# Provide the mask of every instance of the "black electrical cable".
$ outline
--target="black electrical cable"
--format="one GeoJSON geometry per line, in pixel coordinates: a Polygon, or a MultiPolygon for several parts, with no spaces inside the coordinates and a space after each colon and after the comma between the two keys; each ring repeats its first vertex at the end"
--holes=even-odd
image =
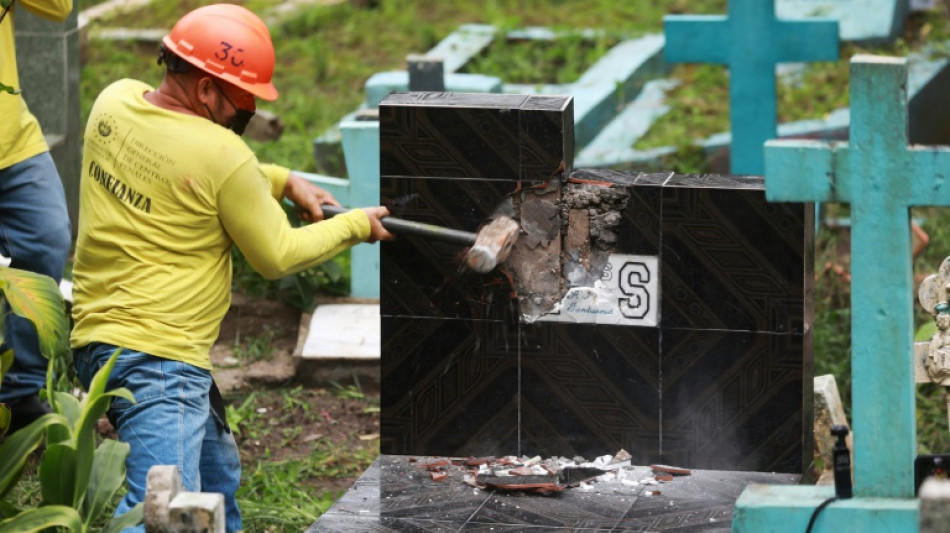
{"type": "Polygon", "coordinates": [[[821,511],[827,506],[835,501],[839,499],[836,495],[825,500],[814,510],[812,514],[807,528],[805,533],[811,533],[812,529],[817,518],[821,511]]]}

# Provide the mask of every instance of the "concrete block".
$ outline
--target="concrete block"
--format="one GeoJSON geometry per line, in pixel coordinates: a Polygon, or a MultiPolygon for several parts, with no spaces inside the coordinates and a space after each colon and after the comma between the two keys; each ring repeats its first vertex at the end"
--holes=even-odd
{"type": "Polygon", "coordinates": [[[225,533],[225,521],[224,498],[223,494],[217,493],[200,493],[184,492],[178,494],[169,505],[168,526],[168,533],[225,533]]]}
{"type": "Polygon", "coordinates": [[[776,0],[776,13],[780,18],[797,19],[820,16],[835,19],[839,22],[840,38],[845,41],[880,43],[888,42],[898,37],[904,26],[908,10],[907,0],[776,0]]]}
{"type": "Polygon", "coordinates": [[[378,304],[351,304],[337,304],[319,305],[311,315],[306,335],[296,356],[306,359],[364,359],[378,360],[380,356],[380,313],[378,304]]]}
{"type": "Polygon", "coordinates": [[[407,57],[407,70],[409,79],[408,86],[409,91],[443,91],[445,88],[445,77],[442,59],[423,55],[411,55],[407,57]]]}
{"type": "Polygon", "coordinates": [[[178,467],[171,465],[156,465],[148,471],[146,483],[146,498],[144,504],[144,522],[146,530],[150,533],[165,533],[169,531],[167,522],[170,503],[182,489],[182,482],[178,467]]]}
{"type": "Polygon", "coordinates": [[[931,478],[926,479],[921,486],[918,494],[920,501],[920,533],[938,533],[945,532],[950,524],[950,481],[931,478]]]}
{"type": "MultiPolygon", "coordinates": [[[[830,432],[832,426],[837,425],[850,426],[846,417],[834,376],[829,374],[814,377],[814,423],[816,455],[821,458],[823,472],[832,472],[834,464],[832,454],[836,439],[830,432]]],[[[853,438],[850,431],[846,439],[849,450],[853,449],[853,438]]]]}

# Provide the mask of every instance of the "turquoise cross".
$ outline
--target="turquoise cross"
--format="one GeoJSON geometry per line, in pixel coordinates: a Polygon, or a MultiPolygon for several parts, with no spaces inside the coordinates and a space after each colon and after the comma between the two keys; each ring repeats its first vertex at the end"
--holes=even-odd
{"type": "Polygon", "coordinates": [[[851,120],[849,143],[828,143],[813,141],[768,141],[765,150],[766,195],[770,201],[807,201],[851,203],[852,228],[851,245],[852,266],[852,421],[855,445],[854,456],[855,496],[909,498],[914,496],[913,462],[917,452],[913,359],[913,295],[909,207],[923,205],[950,206],[950,147],[907,146],[907,65],[905,59],[860,55],[852,57],[850,80],[851,120]]]}
{"type": "Polygon", "coordinates": [[[731,168],[735,174],[761,174],[764,169],[762,143],[777,136],[777,121],[775,67],[777,63],[805,61],[834,61],[838,59],[838,22],[830,19],[815,19],[795,21],[775,19],[774,0],[730,0],[727,16],[680,15],[664,17],[666,41],[665,56],[668,62],[704,62],[728,65],[730,74],[730,115],[732,135],[731,168]]]}

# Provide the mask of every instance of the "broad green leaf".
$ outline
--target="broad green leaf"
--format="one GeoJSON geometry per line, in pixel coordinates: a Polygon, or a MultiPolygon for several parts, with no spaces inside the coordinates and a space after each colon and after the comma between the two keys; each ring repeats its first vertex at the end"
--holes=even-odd
{"type": "Polygon", "coordinates": [[[14,353],[12,349],[8,349],[0,353],[0,380],[6,374],[12,364],[14,360],[14,353]]]}
{"type": "Polygon", "coordinates": [[[9,427],[11,420],[12,416],[11,411],[4,403],[0,403],[0,438],[4,435],[9,427]]]}
{"type": "Polygon", "coordinates": [[[113,440],[104,440],[95,451],[91,475],[89,479],[87,492],[83,501],[83,514],[86,527],[98,519],[111,502],[114,494],[124,482],[126,473],[125,466],[125,461],[129,454],[130,446],[126,443],[113,440]]]}
{"type": "Polygon", "coordinates": [[[33,533],[57,526],[66,528],[72,531],[82,531],[82,525],[81,518],[75,509],[64,506],[44,506],[27,510],[9,519],[0,522],[0,533],[33,533]]]}
{"type": "Polygon", "coordinates": [[[37,330],[41,352],[48,360],[68,352],[68,330],[69,326],[63,299],[58,286],[52,278],[23,270],[0,266],[0,288],[14,313],[31,321],[37,330]]]}
{"type": "Polygon", "coordinates": [[[73,394],[64,392],[53,392],[57,400],[56,404],[59,412],[61,414],[68,420],[71,426],[77,423],[80,417],[80,401],[73,394]]]}
{"type": "MultiPolygon", "coordinates": [[[[15,95],[20,94],[21,90],[15,88],[4,84],[0,81],[0,92],[4,92],[15,95]]],[[[0,0],[0,5],[5,9],[10,2],[7,0],[0,0]]]]}
{"type": "Polygon", "coordinates": [[[104,365],[97,372],[93,377],[89,386],[87,395],[80,405],[80,416],[74,432],[74,441],[77,452],[77,462],[76,501],[79,501],[80,491],[85,491],[88,482],[93,461],[93,455],[96,447],[95,436],[96,427],[99,419],[107,410],[111,402],[112,397],[122,397],[134,402],[134,397],[128,389],[120,388],[105,393],[107,382],[121,349],[116,349],[104,365]]]}
{"type": "Polygon", "coordinates": [[[8,502],[0,500],[0,520],[12,517],[20,512],[18,509],[8,502]]]}
{"type": "Polygon", "coordinates": [[[144,514],[144,507],[143,503],[139,503],[124,514],[112,519],[102,531],[102,533],[118,533],[124,528],[135,526],[142,523],[144,514]]]}
{"type": "Polygon", "coordinates": [[[88,393],[82,402],[83,416],[85,416],[86,406],[92,404],[97,401],[99,397],[105,393],[108,378],[114,366],[116,360],[121,350],[117,348],[103,366],[96,373],[93,377],[88,388],[88,393]]]}
{"type": "Polygon", "coordinates": [[[68,420],[69,426],[62,426],[58,425],[51,428],[47,434],[47,444],[55,444],[73,441],[73,428],[77,424],[80,414],[80,404],[78,399],[71,393],[59,392],[54,392],[53,395],[56,401],[52,403],[56,411],[64,416],[68,420]]]}
{"type": "Polygon", "coordinates": [[[76,480],[76,450],[67,444],[55,444],[47,447],[39,467],[39,475],[44,503],[54,505],[64,505],[77,508],[78,501],[74,500],[76,480]]]}
{"type": "Polygon", "coordinates": [[[81,493],[85,491],[90,478],[96,446],[95,432],[96,424],[99,418],[108,408],[111,398],[108,394],[102,394],[84,410],[81,422],[74,435],[77,453],[76,470],[76,483],[74,487],[75,500],[79,501],[81,493]]]}
{"type": "Polygon", "coordinates": [[[0,448],[0,472],[0,499],[2,499],[15,484],[19,478],[30,454],[39,447],[42,442],[44,433],[49,426],[56,424],[66,424],[65,418],[55,412],[44,415],[27,426],[7,436],[0,448]]]}

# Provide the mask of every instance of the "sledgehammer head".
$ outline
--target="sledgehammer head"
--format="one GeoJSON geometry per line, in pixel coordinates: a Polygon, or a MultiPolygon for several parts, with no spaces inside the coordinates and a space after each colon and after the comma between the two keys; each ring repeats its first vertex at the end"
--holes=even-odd
{"type": "Polygon", "coordinates": [[[475,242],[466,254],[465,261],[469,268],[480,273],[487,273],[505,260],[510,253],[517,239],[520,227],[515,220],[507,216],[498,216],[478,231],[475,242]]]}

